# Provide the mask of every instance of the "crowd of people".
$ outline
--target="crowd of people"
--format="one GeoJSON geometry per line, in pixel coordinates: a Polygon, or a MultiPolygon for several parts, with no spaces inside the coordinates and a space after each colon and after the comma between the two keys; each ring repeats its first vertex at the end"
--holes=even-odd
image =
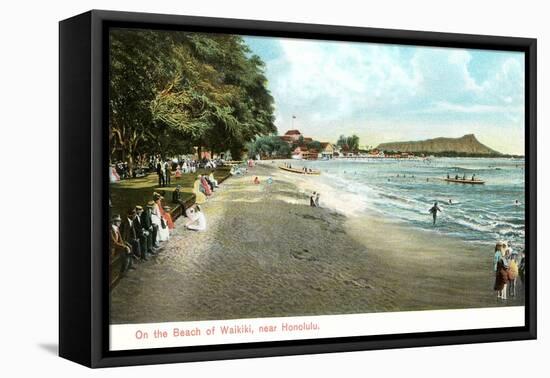
{"type": "Polygon", "coordinates": [[[193,174],[197,172],[197,170],[201,168],[206,169],[214,169],[224,163],[219,159],[205,159],[198,160],[186,157],[182,157],[164,160],[159,157],[157,157],[150,161],[150,167],[153,167],[158,176],[158,182],[160,187],[165,187],[170,185],[171,181],[172,172],[175,172],[175,179],[181,178],[185,174],[193,174]]]}
{"type": "MultiPolygon", "coordinates": [[[[124,215],[116,214],[112,216],[110,230],[110,248],[111,258],[119,254],[122,258],[121,273],[135,269],[135,263],[147,261],[153,256],[157,255],[163,243],[170,239],[174,224],[171,214],[171,208],[165,204],[164,191],[153,192],[152,198],[144,206],[138,205],[130,209],[124,215]]],[[[193,192],[195,196],[195,203],[190,207],[183,197],[181,185],[177,185],[172,193],[172,203],[181,206],[182,213],[186,218],[184,225],[186,229],[194,231],[206,231],[206,217],[200,206],[220,185],[211,171],[209,175],[198,175],[193,186],[193,192]]],[[[150,161],[150,167],[154,167],[158,176],[158,187],[165,187],[170,185],[172,176],[179,177],[183,174],[195,173],[200,168],[208,168],[213,169],[223,164],[221,161],[204,159],[199,161],[191,159],[161,159],[157,157],[150,161]]]]}
{"type": "Polygon", "coordinates": [[[115,182],[126,179],[131,178],[144,177],[147,173],[147,168],[137,167],[130,171],[130,166],[128,162],[120,161],[110,165],[110,169],[109,174],[110,178],[110,182],[115,182]]]}
{"type": "Polygon", "coordinates": [[[493,261],[493,270],[495,274],[495,278],[494,289],[497,294],[497,299],[506,300],[510,297],[515,297],[517,294],[517,279],[519,278],[523,284],[525,280],[525,252],[523,249],[520,255],[516,250],[512,248],[511,242],[500,241],[496,243],[493,261]]]}
{"type": "Polygon", "coordinates": [[[111,248],[111,257],[120,254],[124,260],[120,271],[125,272],[131,269],[136,269],[132,264],[136,261],[148,261],[151,256],[155,256],[158,252],[161,243],[168,240],[171,232],[174,228],[174,223],[171,217],[169,206],[163,206],[164,197],[160,193],[154,192],[152,198],[145,206],[138,205],[128,210],[123,219],[118,213],[112,217],[110,234],[111,248]]]}
{"type": "Polygon", "coordinates": [[[149,173],[155,172],[158,176],[158,183],[159,187],[166,187],[170,185],[173,172],[176,179],[181,177],[185,174],[196,173],[198,169],[214,169],[218,166],[223,165],[222,159],[197,159],[191,158],[186,155],[169,159],[163,158],[159,155],[155,155],[150,157],[143,166],[134,166],[132,170],[129,163],[125,161],[120,161],[110,165],[109,172],[110,182],[112,183],[126,179],[146,176],[149,173]]]}
{"type": "MultiPolygon", "coordinates": [[[[154,192],[151,200],[147,202],[146,206],[137,205],[133,208],[129,209],[124,217],[118,214],[114,215],[111,220],[110,239],[111,259],[118,254],[122,257],[121,274],[135,269],[135,263],[147,261],[158,254],[162,244],[170,239],[174,226],[170,207],[163,205],[165,199],[160,193],[154,192]]],[[[187,205],[181,194],[181,186],[178,185],[172,193],[172,202],[181,206],[186,219],[184,225],[185,229],[195,231],[206,231],[206,217],[199,204],[187,205]]]]}

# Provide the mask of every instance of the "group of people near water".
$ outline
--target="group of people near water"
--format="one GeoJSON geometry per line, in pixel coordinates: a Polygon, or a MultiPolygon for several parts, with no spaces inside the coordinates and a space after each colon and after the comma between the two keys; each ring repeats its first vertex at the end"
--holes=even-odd
{"type": "Polygon", "coordinates": [[[320,193],[315,191],[309,197],[311,207],[320,207],[320,201],[319,203],[320,197],[320,193]]]}
{"type": "Polygon", "coordinates": [[[497,299],[506,300],[510,297],[515,297],[517,294],[517,278],[519,277],[523,285],[525,278],[525,251],[521,250],[521,256],[516,250],[512,248],[511,242],[497,241],[495,248],[493,262],[493,270],[495,274],[494,290],[496,291],[497,299]]]}
{"type": "MultiPolygon", "coordinates": [[[[459,180],[466,181],[467,179],[465,172],[462,177],[462,178],[457,174],[455,175],[454,180],[459,180]]],[[[476,180],[475,177],[476,176],[474,172],[471,177],[471,181],[475,181],[476,180]]],[[[451,179],[450,174],[447,174],[447,179],[451,179]]]]}

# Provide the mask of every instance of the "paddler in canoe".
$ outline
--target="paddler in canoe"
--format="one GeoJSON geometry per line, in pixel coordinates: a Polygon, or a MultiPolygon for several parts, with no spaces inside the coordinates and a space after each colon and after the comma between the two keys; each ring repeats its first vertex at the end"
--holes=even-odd
{"type": "Polygon", "coordinates": [[[465,184],[483,184],[486,182],[484,181],[476,178],[475,174],[473,174],[471,178],[466,178],[466,177],[465,173],[462,177],[459,177],[459,175],[457,175],[453,178],[449,178],[449,176],[446,177],[448,178],[441,179],[448,182],[462,183],[465,184]]]}

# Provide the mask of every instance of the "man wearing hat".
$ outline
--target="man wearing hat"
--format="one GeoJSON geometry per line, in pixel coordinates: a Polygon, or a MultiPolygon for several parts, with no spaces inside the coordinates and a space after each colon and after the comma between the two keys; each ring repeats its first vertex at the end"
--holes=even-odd
{"type": "Polygon", "coordinates": [[[157,225],[153,224],[152,217],[152,210],[155,205],[154,201],[149,201],[146,206],[146,207],[141,215],[141,223],[144,230],[149,232],[151,236],[151,248],[150,253],[155,254],[154,249],[157,245],[157,225]]]}
{"type": "Polygon", "coordinates": [[[135,231],[134,225],[133,225],[136,215],[135,209],[132,208],[128,210],[126,219],[123,220],[120,228],[120,232],[123,239],[126,244],[130,246],[133,258],[138,259],[141,255],[140,242],[135,231]]]}
{"type": "Polygon", "coordinates": [[[156,172],[158,176],[158,186],[161,187],[165,186],[165,181],[164,170],[160,160],[158,160],[156,166],[156,172]]]}
{"type": "Polygon", "coordinates": [[[140,256],[142,260],[147,261],[147,253],[152,254],[152,233],[145,229],[144,228],[141,220],[143,212],[143,207],[138,204],[135,208],[136,215],[133,221],[133,226],[136,236],[139,240],[140,246],[140,256]]]}
{"type": "Polygon", "coordinates": [[[164,171],[165,182],[165,186],[167,185],[169,186],[171,182],[171,162],[170,160],[166,160],[163,167],[164,171]]]}
{"type": "Polygon", "coordinates": [[[181,185],[177,185],[175,189],[172,193],[172,202],[180,205],[182,210],[182,214],[184,214],[186,209],[185,206],[185,201],[183,201],[181,194],[181,185]]]}
{"type": "Polygon", "coordinates": [[[121,273],[123,273],[130,269],[135,269],[132,265],[132,254],[131,249],[124,241],[122,237],[119,229],[122,221],[120,215],[116,215],[112,217],[110,234],[111,246],[111,257],[114,257],[118,253],[122,255],[123,263],[121,269],[121,273]]]}

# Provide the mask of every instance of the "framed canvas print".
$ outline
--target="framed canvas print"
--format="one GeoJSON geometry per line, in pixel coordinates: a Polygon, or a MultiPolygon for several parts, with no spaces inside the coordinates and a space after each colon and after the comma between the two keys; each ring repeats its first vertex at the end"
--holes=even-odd
{"type": "Polygon", "coordinates": [[[60,22],[60,356],[93,367],[97,367],[528,339],[536,338],[536,39],[439,33],[103,11],[92,11],[60,22]]]}

